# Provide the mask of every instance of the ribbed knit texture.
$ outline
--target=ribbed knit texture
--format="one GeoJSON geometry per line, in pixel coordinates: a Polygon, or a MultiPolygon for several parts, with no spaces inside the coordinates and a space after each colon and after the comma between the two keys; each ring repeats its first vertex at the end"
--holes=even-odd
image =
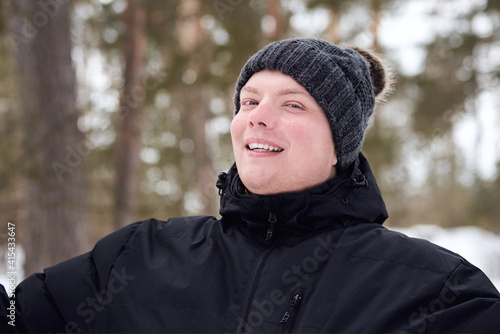
{"type": "Polygon", "coordinates": [[[352,49],[339,47],[328,42],[316,39],[288,39],[269,44],[250,58],[243,68],[237,82],[234,100],[236,116],[240,108],[240,91],[253,74],[264,69],[277,70],[290,76],[307,90],[322,108],[326,115],[331,128],[338,159],[337,168],[338,173],[345,170],[357,157],[361,149],[369,118],[374,110],[375,101],[368,64],[360,54],[352,49]]]}

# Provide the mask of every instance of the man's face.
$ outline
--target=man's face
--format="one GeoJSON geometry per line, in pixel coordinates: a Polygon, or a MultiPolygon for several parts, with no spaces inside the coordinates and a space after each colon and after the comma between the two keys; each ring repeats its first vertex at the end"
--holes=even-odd
{"type": "Polygon", "coordinates": [[[231,123],[231,135],[236,164],[241,180],[252,193],[263,195],[300,191],[318,185],[335,176],[335,165],[337,161],[331,130],[323,110],[306,90],[292,78],[278,71],[263,70],[253,75],[242,89],[240,95],[241,108],[231,123]]]}

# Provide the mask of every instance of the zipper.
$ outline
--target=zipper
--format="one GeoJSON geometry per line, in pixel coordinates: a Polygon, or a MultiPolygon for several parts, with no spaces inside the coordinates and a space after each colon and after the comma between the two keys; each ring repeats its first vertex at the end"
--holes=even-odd
{"type": "Polygon", "coordinates": [[[269,218],[268,221],[270,224],[269,228],[268,229],[265,240],[268,241],[272,239],[275,224],[277,220],[276,216],[274,213],[270,212],[269,218]]]}
{"type": "Polygon", "coordinates": [[[281,334],[286,333],[286,329],[290,327],[292,322],[290,320],[291,317],[296,313],[297,309],[303,298],[303,293],[301,290],[297,290],[292,296],[289,303],[288,308],[282,318],[280,322],[281,326],[282,324],[282,329],[281,334]]]}
{"type": "MultiPolygon", "coordinates": [[[[247,291],[244,297],[243,303],[243,307],[238,318],[238,322],[237,324],[235,333],[247,333],[245,330],[246,321],[248,317],[254,296],[265,262],[272,251],[273,251],[275,243],[269,243],[258,256],[250,276],[247,291]]],[[[276,215],[270,211],[269,219],[268,220],[270,224],[266,236],[266,241],[272,240],[274,229],[275,224],[277,221],[276,215]]]]}

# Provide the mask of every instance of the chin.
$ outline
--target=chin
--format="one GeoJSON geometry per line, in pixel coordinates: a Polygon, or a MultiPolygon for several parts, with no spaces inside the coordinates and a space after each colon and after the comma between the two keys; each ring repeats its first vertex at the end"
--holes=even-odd
{"type": "Polygon", "coordinates": [[[290,192],[294,192],[298,190],[281,187],[274,183],[275,184],[273,184],[271,180],[270,182],[263,183],[259,182],[258,184],[252,183],[247,183],[243,182],[248,190],[248,191],[252,193],[252,194],[265,196],[268,195],[273,195],[290,192]],[[271,185],[275,185],[273,186],[269,186],[271,185]]]}
{"type": "Polygon", "coordinates": [[[253,194],[260,195],[269,195],[273,193],[273,189],[268,186],[271,184],[270,181],[256,180],[251,179],[253,178],[246,178],[241,175],[240,176],[241,180],[243,183],[246,189],[253,194]]]}
{"type": "Polygon", "coordinates": [[[246,188],[250,193],[258,195],[269,195],[271,194],[269,189],[268,189],[264,186],[245,182],[242,180],[246,188]]]}

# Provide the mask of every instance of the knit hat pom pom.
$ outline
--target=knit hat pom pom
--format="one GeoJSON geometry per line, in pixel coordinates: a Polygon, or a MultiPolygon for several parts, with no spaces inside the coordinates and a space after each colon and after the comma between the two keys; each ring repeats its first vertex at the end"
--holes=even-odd
{"type": "Polygon", "coordinates": [[[392,92],[394,83],[394,79],[388,63],[380,57],[376,55],[376,53],[362,49],[358,47],[353,47],[351,48],[361,54],[369,66],[370,74],[374,93],[377,101],[385,101],[388,95],[392,92]]]}

